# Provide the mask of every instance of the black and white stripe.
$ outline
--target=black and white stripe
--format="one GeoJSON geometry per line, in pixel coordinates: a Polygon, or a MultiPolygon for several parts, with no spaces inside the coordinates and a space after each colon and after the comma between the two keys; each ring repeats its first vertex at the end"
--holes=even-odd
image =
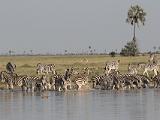
{"type": "Polygon", "coordinates": [[[46,64],[38,63],[37,66],[37,74],[48,74],[49,73],[56,74],[55,67],[55,65],[53,64],[46,64]]]}

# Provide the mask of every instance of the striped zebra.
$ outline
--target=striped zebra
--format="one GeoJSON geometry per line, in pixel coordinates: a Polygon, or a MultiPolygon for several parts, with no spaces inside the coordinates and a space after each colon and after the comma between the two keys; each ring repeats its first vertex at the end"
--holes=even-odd
{"type": "Polygon", "coordinates": [[[80,75],[73,76],[72,81],[78,86],[77,90],[82,90],[82,86],[86,86],[88,82],[89,81],[88,76],[82,74],[78,74],[80,75]]]}
{"type": "Polygon", "coordinates": [[[119,66],[120,62],[120,60],[118,60],[116,61],[106,62],[105,69],[105,74],[108,75],[111,71],[112,70],[118,71],[119,66]]]}
{"type": "Polygon", "coordinates": [[[63,91],[64,89],[64,76],[60,75],[56,75],[54,78],[55,78],[55,82],[54,80],[55,84],[54,82],[55,88],[55,90],[58,91],[63,91]]]}
{"type": "Polygon", "coordinates": [[[15,75],[16,77],[17,75],[16,74],[12,74],[5,71],[2,71],[0,74],[0,78],[1,82],[5,83],[7,85],[7,89],[9,89],[13,90],[14,86],[15,75]]]}
{"type": "Polygon", "coordinates": [[[154,73],[153,77],[154,77],[158,74],[159,70],[159,65],[156,63],[148,63],[144,65],[144,70],[143,75],[147,74],[147,77],[149,77],[149,75],[148,71],[153,71],[154,73]]]}
{"type": "Polygon", "coordinates": [[[50,81],[51,80],[46,77],[48,76],[42,75],[41,79],[40,77],[41,86],[42,90],[51,90],[52,86],[50,81]]]}
{"type": "Polygon", "coordinates": [[[37,71],[36,69],[38,75],[39,74],[48,74],[49,73],[56,74],[55,68],[55,64],[46,64],[38,63],[37,66],[37,71]]]}
{"type": "Polygon", "coordinates": [[[82,86],[86,85],[84,78],[78,77],[80,78],[75,79],[77,80],[75,81],[78,86],[78,90],[82,90],[82,86]]]}
{"type": "Polygon", "coordinates": [[[27,76],[27,77],[23,79],[22,84],[22,90],[24,91],[28,91],[26,92],[31,91],[33,92],[38,89],[36,88],[39,87],[41,88],[42,84],[42,83],[39,78],[40,77],[34,76],[27,76]],[[39,85],[40,86],[38,86],[38,85],[39,85]]]}
{"type": "Polygon", "coordinates": [[[24,79],[28,78],[27,77],[27,75],[17,75],[14,80],[14,86],[21,87],[22,87],[24,79]]]}
{"type": "Polygon", "coordinates": [[[10,73],[13,74],[16,68],[16,65],[11,63],[12,62],[8,62],[6,66],[6,70],[10,73]]]}
{"type": "Polygon", "coordinates": [[[140,63],[134,63],[130,64],[129,62],[128,67],[128,74],[130,74],[134,75],[138,74],[138,70],[140,70],[141,66],[140,67],[140,63]]]}
{"type": "Polygon", "coordinates": [[[154,87],[155,88],[160,88],[160,74],[157,75],[152,79],[154,87]]]}
{"type": "Polygon", "coordinates": [[[70,77],[67,77],[66,79],[66,72],[65,75],[52,75],[50,79],[50,83],[52,91],[53,90],[59,91],[66,90],[64,91],[71,90],[73,89],[73,83],[70,79],[70,77]]]}

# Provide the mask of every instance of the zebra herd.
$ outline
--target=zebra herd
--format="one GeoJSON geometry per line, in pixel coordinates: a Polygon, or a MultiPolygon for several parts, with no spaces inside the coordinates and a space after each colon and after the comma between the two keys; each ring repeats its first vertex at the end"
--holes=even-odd
{"type": "Polygon", "coordinates": [[[101,75],[93,75],[91,74],[91,70],[87,67],[81,70],[82,71],[77,71],[73,68],[67,68],[64,74],[65,75],[56,73],[56,68],[55,64],[46,64],[38,63],[36,68],[37,76],[19,75],[15,73],[15,68],[17,67],[13,64],[9,63],[6,66],[6,71],[1,71],[0,76],[0,81],[6,84],[7,88],[12,90],[18,87],[19,87],[24,91],[33,91],[31,92],[38,91],[44,91],[48,90],[61,91],[76,90],[91,89],[112,90],[126,90],[130,89],[151,88],[156,88],[160,87],[160,74],[158,73],[159,69],[160,62],[159,59],[157,59],[155,55],[151,55],[150,58],[147,63],[140,63],[134,64],[132,63],[128,64],[128,72],[122,75],[119,71],[120,60],[106,62],[104,69],[104,73],[101,75]],[[151,78],[148,73],[148,72],[153,70],[154,74],[151,78]],[[143,69],[144,71],[142,75],[138,73],[140,69],[143,69]]]}
{"type": "MultiPolygon", "coordinates": [[[[5,88],[13,90],[15,88],[21,87],[22,91],[33,91],[31,92],[38,91],[53,90],[57,91],[76,90],[80,90],[84,84],[85,86],[87,81],[87,77],[85,74],[88,72],[78,73],[74,72],[73,69],[74,68],[68,69],[66,70],[64,75],[58,74],[57,73],[55,69],[55,65],[53,64],[44,64],[38,63],[37,66],[36,71],[38,75],[38,76],[19,75],[14,72],[16,70],[12,68],[15,65],[10,63],[6,65],[6,67],[7,71],[1,71],[0,74],[0,80],[1,82],[6,84],[7,87],[5,88]],[[11,69],[8,69],[9,68],[11,69]]],[[[87,70],[86,68],[85,70],[87,70]]]]}

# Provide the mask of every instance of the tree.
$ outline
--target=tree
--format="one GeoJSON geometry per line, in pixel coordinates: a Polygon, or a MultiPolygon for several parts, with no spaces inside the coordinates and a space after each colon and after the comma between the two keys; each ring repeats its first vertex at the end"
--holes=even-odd
{"type": "Polygon", "coordinates": [[[142,25],[145,25],[146,17],[145,19],[146,15],[146,11],[145,13],[144,10],[138,5],[134,5],[136,6],[131,6],[129,10],[128,9],[128,13],[127,17],[126,22],[132,25],[133,27],[133,40],[135,43],[136,44],[137,44],[136,39],[136,31],[135,33],[136,29],[136,25],[139,27],[140,22],[142,25]]]}
{"type": "Polygon", "coordinates": [[[137,55],[138,51],[138,50],[137,46],[133,40],[129,42],[124,46],[124,49],[123,47],[120,53],[120,55],[125,56],[133,56],[137,55]]]}
{"type": "Polygon", "coordinates": [[[115,57],[116,53],[116,52],[113,51],[108,54],[112,57],[115,57]]]}

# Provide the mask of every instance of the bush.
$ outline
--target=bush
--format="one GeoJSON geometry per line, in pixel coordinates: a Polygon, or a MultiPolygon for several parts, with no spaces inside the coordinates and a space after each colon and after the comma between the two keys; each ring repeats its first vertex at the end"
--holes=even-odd
{"type": "Polygon", "coordinates": [[[123,47],[120,53],[120,55],[125,56],[135,56],[139,53],[138,48],[136,42],[136,40],[133,40],[129,42],[124,46],[124,49],[123,47]]]}
{"type": "Polygon", "coordinates": [[[113,51],[108,54],[112,57],[115,57],[116,53],[116,52],[113,51]]]}

